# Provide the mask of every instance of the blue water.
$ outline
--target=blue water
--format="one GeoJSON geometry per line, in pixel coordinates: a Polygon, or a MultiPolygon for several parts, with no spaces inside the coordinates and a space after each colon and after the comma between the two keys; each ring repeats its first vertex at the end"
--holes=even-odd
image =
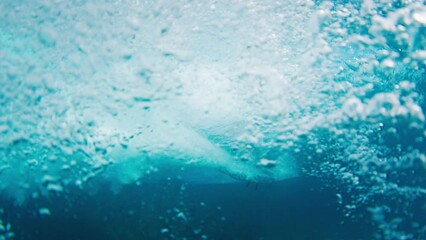
{"type": "Polygon", "coordinates": [[[303,240],[426,239],[426,98],[426,2],[421,0],[299,1],[157,1],[122,0],[24,1],[2,0],[0,6],[0,239],[290,239],[303,240]]]}

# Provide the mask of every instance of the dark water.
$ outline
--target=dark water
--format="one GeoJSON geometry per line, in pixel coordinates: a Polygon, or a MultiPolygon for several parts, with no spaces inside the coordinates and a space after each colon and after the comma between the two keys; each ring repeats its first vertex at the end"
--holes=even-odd
{"type": "Polygon", "coordinates": [[[113,194],[109,188],[104,188],[92,195],[77,189],[72,189],[62,196],[51,196],[47,199],[32,201],[22,206],[14,206],[9,202],[3,200],[4,212],[4,219],[12,223],[15,239],[85,239],[235,239],[298,239],[303,240],[336,239],[369,239],[372,233],[372,224],[368,220],[363,222],[343,216],[335,191],[325,189],[314,179],[302,179],[298,178],[280,182],[255,184],[242,183],[214,185],[189,185],[167,182],[160,184],[143,184],[139,186],[125,186],[119,194],[113,194]],[[38,212],[38,208],[47,206],[50,208],[51,216],[41,216],[38,212]],[[184,213],[185,219],[178,217],[178,213],[184,213]],[[165,228],[169,229],[167,233],[160,233],[165,228]]]}

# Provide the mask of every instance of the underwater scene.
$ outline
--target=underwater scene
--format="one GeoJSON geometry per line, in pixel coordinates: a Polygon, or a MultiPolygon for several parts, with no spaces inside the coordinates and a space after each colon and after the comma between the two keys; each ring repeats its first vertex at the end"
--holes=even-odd
{"type": "Polygon", "coordinates": [[[138,0],[0,0],[0,240],[176,240],[426,240],[426,1],[421,0],[138,0]]]}

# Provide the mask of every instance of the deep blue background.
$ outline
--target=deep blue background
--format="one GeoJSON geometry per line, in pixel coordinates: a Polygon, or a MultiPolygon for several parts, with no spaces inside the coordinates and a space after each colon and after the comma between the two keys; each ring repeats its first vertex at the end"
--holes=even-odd
{"type": "MultiPolygon", "coordinates": [[[[324,189],[316,179],[298,178],[280,182],[257,184],[244,182],[232,184],[210,185],[184,185],[186,190],[182,190],[182,184],[177,182],[164,182],[127,186],[118,194],[113,194],[107,185],[91,196],[85,191],[74,189],[60,196],[53,196],[29,202],[22,207],[10,205],[5,208],[4,218],[11,222],[17,239],[88,239],[201,239],[204,233],[208,239],[291,239],[317,240],[324,239],[371,239],[373,226],[369,221],[370,216],[366,216],[362,223],[344,215],[335,193],[330,189],[324,189]],[[42,207],[49,207],[52,216],[40,216],[37,210],[42,207]],[[176,207],[185,214],[188,222],[177,217],[176,207]],[[170,232],[166,234],[161,233],[162,228],[168,228],[170,232]],[[201,233],[197,233],[197,229],[202,229],[201,233]]],[[[5,206],[12,203],[4,200],[1,205],[5,206]]]]}

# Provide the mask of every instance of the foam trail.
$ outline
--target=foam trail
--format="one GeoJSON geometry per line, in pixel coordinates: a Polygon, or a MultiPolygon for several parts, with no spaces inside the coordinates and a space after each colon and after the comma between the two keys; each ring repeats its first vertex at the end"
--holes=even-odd
{"type": "MultiPolygon", "coordinates": [[[[98,128],[95,132],[104,139],[108,139],[118,134],[125,136],[129,136],[127,141],[122,144],[117,144],[108,148],[106,157],[114,162],[118,168],[131,162],[137,163],[141,168],[136,168],[131,164],[127,170],[121,169],[120,175],[125,176],[130,171],[141,177],[143,182],[154,178],[158,179],[185,175],[185,179],[193,183],[201,183],[206,182],[211,183],[232,182],[228,176],[232,176],[234,179],[254,181],[270,181],[279,180],[296,176],[296,171],[290,158],[280,164],[287,164],[287,167],[279,166],[286,170],[278,174],[272,174],[271,170],[256,164],[261,159],[256,159],[254,164],[248,164],[238,155],[232,155],[220,146],[237,141],[238,135],[229,135],[214,143],[209,140],[209,134],[221,134],[207,129],[240,129],[245,127],[242,120],[232,123],[228,123],[228,126],[207,126],[203,123],[205,130],[188,126],[188,122],[184,119],[180,120],[171,111],[158,106],[156,110],[145,111],[141,110],[137,111],[133,110],[122,114],[123,118],[117,117],[112,118],[102,117],[99,122],[98,128]],[[150,176],[144,180],[145,170],[156,168],[155,173],[149,173],[156,176],[150,176]],[[194,172],[188,169],[196,169],[194,172]],[[174,174],[171,169],[175,170],[174,174]]],[[[195,121],[190,115],[189,121],[195,121]]],[[[177,109],[174,105],[171,109],[177,109]]]]}

